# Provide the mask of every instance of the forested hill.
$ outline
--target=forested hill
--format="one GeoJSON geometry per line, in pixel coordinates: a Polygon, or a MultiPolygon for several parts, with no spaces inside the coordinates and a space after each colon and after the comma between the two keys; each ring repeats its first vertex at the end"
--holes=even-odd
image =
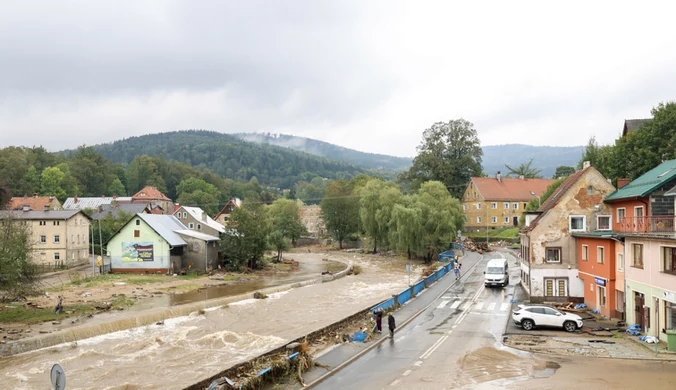
{"type": "Polygon", "coordinates": [[[291,189],[295,183],[302,180],[308,181],[317,176],[330,179],[349,178],[368,171],[359,167],[276,146],[248,142],[231,135],[210,131],[188,130],[131,137],[106,144],[95,145],[94,148],[106,158],[114,162],[128,164],[138,155],[161,156],[168,160],[174,160],[196,167],[205,167],[215,173],[234,180],[247,181],[254,177],[262,184],[291,189]]]}
{"type": "Polygon", "coordinates": [[[282,134],[258,133],[238,133],[233,135],[241,139],[262,144],[267,144],[279,146],[315,155],[326,158],[330,160],[339,161],[367,168],[388,170],[395,171],[402,171],[408,169],[412,163],[412,158],[400,157],[362,152],[313,139],[282,134]]]}
{"type": "Polygon", "coordinates": [[[556,170],[558,166],[567,166],[576,167],[581,158],[585,148],[584,146],[565,147],[543,146],[536,146],[517,144],[501,145],[483,146],[483,171],[489,176],[493,176],[498,170],[504,174],[509,173],[505,165],[515,168],[521,164],[526,163],[532,158],[533,162],[532,166],[536,169],[541,170],[540,175],[545,178],[551,178],[556,170]]]}

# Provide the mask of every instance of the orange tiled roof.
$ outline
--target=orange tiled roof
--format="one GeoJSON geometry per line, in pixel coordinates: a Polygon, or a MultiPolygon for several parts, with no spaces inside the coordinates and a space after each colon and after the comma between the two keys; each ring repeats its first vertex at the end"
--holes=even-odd
{"type": "Polygon", "coordinates": [[[132,201],[143,200],[159,200],[172,201],[170,199],[156,188],[152,186],[147,186],[132,196],[132,201]]]}
{"type": "Polygon", "coordinates": [[[21,209],[25,206],[29,206],[30,210],[41,211],[47,206],[51,206],[52,202],[54,199],[53,197],[45,196],[29,196],[25,197],[11,197],[8,207],[11,210],[16,210],[21,209]]]}
{"type": "Polygon", "coordinates": [[[493,177],[472,177],[472,181],[475,187],[484,199],[488,201],[492,200],[499,201],[529,201],[534,198],[530,191],[541,197],[547,187],[555,181],[554,179],[541,179],[537,178],[533,179],[507,178],[503,178],[499,181],[493,177]]]}

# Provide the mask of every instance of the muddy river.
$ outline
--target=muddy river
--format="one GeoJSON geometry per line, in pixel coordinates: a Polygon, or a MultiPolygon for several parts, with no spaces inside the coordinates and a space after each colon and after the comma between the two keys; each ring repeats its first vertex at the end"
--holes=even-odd
{"type": "MultiPolygon", "coordinates": [[[[369,305],[377,303],[406,287],[408,282],[403,261],[375,256],[362,259],[352,255],[341,254],[346,258],[362,265],[364,272],[328,283],[317,284],[274,294],[264,300],[244,300],[227,306],[208,309],[202,314],[195,312],[190,315],[166,320],[162,325],[153,325],[111,333],[70,343],[0,359],[0,381],[2,388],[21,389],[49,389],[49,371],[53,363],[61,363],[67,374],[69,389],[179,389],[215,374],[226,368],[339,320],[369,305]]],[[[300,262],[316,260],[316,256],[293,256],[300,262]]],[[[205,297],[193,296],[195,300],[205,297]]]]}

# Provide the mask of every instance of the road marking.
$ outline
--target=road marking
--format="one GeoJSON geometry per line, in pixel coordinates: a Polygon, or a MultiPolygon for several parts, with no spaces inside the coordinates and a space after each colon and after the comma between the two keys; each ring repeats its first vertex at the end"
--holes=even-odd
{"type": "Polygon", "coordinates": [[[398,379],[394,381],[390,384],[390,386],[394,386],[398,385],[401,381],[398,379]]]}
{"type": "Polygon", "coordinates": [[[420,361],[416,361],[413,365],[417,367],[420,367],[423,363],[423,361],[419,360],[420,361]]]}
{"type": "Polygon", "coordinates": [[[457,309],[458,307],[461,303],[462,302],[458,300],[456,301],[452,304],[450,308],[453,309],[457,309]]]}
{"type": "Polygon", "coordinates": [[[478,310],[481,310],[483,308],[484,302],[479,302],[476,304],[476,308],[474,309],[478,310]]]}
{"type": "Polygon", "coordinates": [[[437,308],[440,309],[444,308],[449,302],[448,300],[445,300],[443,301],[439,304],[437,308]]]}
{"type": "Polygon", "coordinates": [[[420,359],[427,359],[444,341],[449,337],[447,336],[443,336],[434,343],[424,354],[420,356],[420,359]]]}
{"type": "Polygon", "coordinates": [[[472,303],[473,302],[466,302],[464,306],[463,305],[463,310],[467,310],[471,307],[472,303]]]}
{"type": "Polygon", "coordinates": [[[492,311],[493,311],[496,305],[496,303],[494,302],[492,303],[490,303],[487,309],[487,310],[492,311]]]}
{"type": "Polygon", "coordinates": [[[500,311],[506,311],[509,305],[508,303],[502,303],[500,309],[500,311]]]}
{"type": "Polygon", "coordinates": [[[406,376],[408,376],[411,372],[411,370],[407,370],[401,375],[406,376]]]}

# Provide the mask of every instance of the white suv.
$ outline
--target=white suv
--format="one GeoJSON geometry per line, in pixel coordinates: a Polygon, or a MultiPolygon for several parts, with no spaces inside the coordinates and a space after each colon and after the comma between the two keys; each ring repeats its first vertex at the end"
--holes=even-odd
{"type": "Polygon", "coordinates": [[[570,313],[562,312],[547,306],[534,306],[518,305],[518,308],[512,312],[512,318],[515,324],[519,325],[525,330],[532,330],[537,326],[562,328],[569,332],[575,331],[583,326],[583,321],[580,316],[570,313]]]}

